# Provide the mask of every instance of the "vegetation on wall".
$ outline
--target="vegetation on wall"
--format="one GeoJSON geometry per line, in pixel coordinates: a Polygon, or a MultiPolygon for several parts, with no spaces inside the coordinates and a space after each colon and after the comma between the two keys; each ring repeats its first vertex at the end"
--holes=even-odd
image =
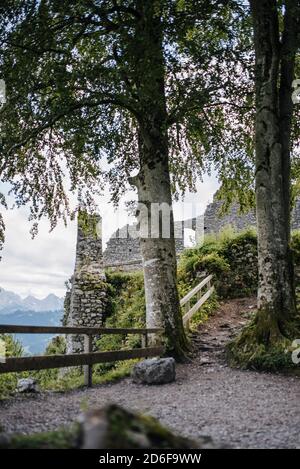
{"type": "MultiPolygon", "coordinates": [[[[251,228],[238,233],[228,226],[218,234],[211,234],[206,236],[202,245],[187,249],[182,253],[178,268],[178,290],[181,298],[189,292],[200,280],[204,272],[213,274],[216,293],[207,301],[193,318],[190,324],[191,330],[196,330],[199,324],[205,321],[218,308],[218,298],[231,298],[256,294],[257,282],[257,241],[255,231],[251,228]]],[[[139,272],[130,273],[116,272],[107,272],[107,290],[108,294],[106,327],[117,328],[145,328],[145,299],[143,273],[139,272]]],[[[78,368],[70,369],[69,373],[62,373],[60,369],[43,370],[30,373],[30,375],[38,380],[41,389],[55,389],[64,390],[84,385],[82,371],[78,368]]],[[[129,375],[135,360],[130,361],[93,365],[93,380],[95,384],[114,380],[129,375]]],[[[136,348],[141,346],[141,335],[104,335],[97,340],[97,349],[101,351],[136,348]]],[[[267,356],[253,356],[251,360],[251,367],[258,369],[268,369],[273,370],[284,367],[290,362],[289,354],[285,354],[289,344],[282,345],[267,356]]],[[[15,391],[18,378],[30,376],[28,372],[0,375],[0,398],[6,397],[15,391]]],[[[245,366],[249,361],[251,349],[242,351],[237,339],[234,346],[231,344],[228,349],[228,356],[233,365],[245,366]]],[[[44,354],[64,354],[66,350],[66,342],[64,336],[56,336],[47,346],[44,354]]],[[[9,335],[4,337],[9,356],[21,356],[25,353],[20,344],[9,335]]],[[[300,266],[300,231],[295,231],[292,236],[291,245],[294,255],[295,264],[300,266]]],[[[247,332],[250,336],[254,329],[253,322],[248,326],[247,332]]]]}
{"type": "Polygon", "coordinates": [[[186,286],[187,282],[191,287],[197,283],[204,272],[214,275],[214,285],[219,296],[223,298],[230,298],[247,296],[255,293],[257,286],[257,240],[255,230],[250,228],[238,233],[229,226],[222,230],[219,234],[210,234],[206,236],[202,245],[186,250],[183,254],[179,266],[179,288],[183,290],[182,284],[186,286]]]}

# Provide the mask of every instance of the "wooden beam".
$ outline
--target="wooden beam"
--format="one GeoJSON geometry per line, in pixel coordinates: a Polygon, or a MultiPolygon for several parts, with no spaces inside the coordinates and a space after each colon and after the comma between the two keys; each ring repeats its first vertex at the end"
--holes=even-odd
{"type": "Polygon", "coordinates": [[[140,334],[144,335],[146,333],[160,333],[164,330],[160,328],[145,329],[135,328],[113,328],[81,327],[77,327],[49,326],[42,326],[20,325],[6,325],[0,324],[0,333],[18,333],[41,334],[86,334],[90,335],[107,334],[140,334]]]}
{"type": "Polygon", "coordinates": [[[209,275],[195,287],[186,295],[180,301],[180,305],[183,306],[189,301],[193,298],[193,296],[199,292],[206,284],[210,282],[213,276],[211,275],[209,275]]]}
{"type": "Polygon", "coordinates": [[[15,372],[56,368],[86,365],[92,365],[98,363],[104,363],[139,358],[160,356],[164,354],[165,349],[162,345],[157,347],[153,347],[138,349],[123,350],[103,352],[97,352],[76,354],[45,356],[21,357],[16,357],[6,358],[5,363],[0,363],[0,373],[15,372]]]}
{"type": "Polygon", "coordinates": [[[200,299],[183,317],[183,324],[185,325],[189,323],[189,321],[192,317],[199,309],[209,297],[210,297],[214,290],[214,289],[213,285],[200,299]]]}
{"type": "MultiPolygon", "coordinates": [[[[89,365],[84,365],[84,382],[87,387],[92,387],[92,365],[88,364],[89,365]]],[[[84,338],[84,352],[88,354],[93,352],[93,347],[92,345],[93,343],[92,335],[85,335],[84,338]]]]}

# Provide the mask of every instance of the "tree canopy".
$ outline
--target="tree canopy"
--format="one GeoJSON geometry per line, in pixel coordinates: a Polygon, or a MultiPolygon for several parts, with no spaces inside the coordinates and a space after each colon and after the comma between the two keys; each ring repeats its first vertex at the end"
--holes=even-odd
{"type": "MultiPolygon", "coordinates": [[[[115,201],[125,187],[129,174],[140,165],[137,156],[137,122],[142,118],[136,71],[135,54],[139,44],[133,32],[135,23],[139,21],[138,2],[125,1],[83,1],[71,2],[26,0],[2,2],[0,19],[1,31],[0,73],[5,79],[7,87],[7,102],[1,111],[2,144],[0,156],[1,180],[10,184],[18,206],[30,203],[32,220],[47,215],[54,227],[58,216],[65,216],[68,211],[68,191],[80,188],[84,197],[91,201],[92,193],[101,188],[103,182],[108,181],[115,201]]],[[[226,187],[235,185],[239,178],[249,180],[252,169],[251,156],[254,147],[248,133],[252,125],[253,95],[251,82],[252,62],[249,34],[249,15],[244,6],[234,1],[164,1],[156,2],[157,13],[161,16],[163,25],[163,43],[170,150],[170,163],[173,191],[184,191],[186,187],[193,187],[197,175],[214,163],[226,187]],[[247,116],[242,122],[241,113],[247,116]]]]}

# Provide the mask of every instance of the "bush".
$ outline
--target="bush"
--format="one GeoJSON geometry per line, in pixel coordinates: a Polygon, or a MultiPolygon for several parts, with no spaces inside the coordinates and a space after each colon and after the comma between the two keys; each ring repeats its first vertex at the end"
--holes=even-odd
{"type": "Polygon", "coordinates": [[[190,329],[191,331],[195,331],[198,329],[199,325],[203,323],[208,320],[211,315],[216,311],[219,305],[217,298],[217,295],[214,293],[202,306],[198,312],[194,315],[190,322],[190,329]]]}
{"type": "Polygon", "coordinates": [[[227,227],[218,234],[210,234],[205,237],[202,245],[186,251],[182,254],[179,265],[179,284],[188,285],[192,287],[199,282],[200,275],[204,272],[209,273],[214,275],[214,282],[218,295],[224,298],[229,297],[229,298],[249,295],[256,293],[257,285],[257,238],[254,229],[249,229],[237,234],[232,228],[227,227]]]}
{"type": "MultiPolygon", "coordinates": [[[[15,392],[16,388],[18,379],[22,377],[27,377],[29,373],[26,372],[22,373],[12,373],[0,374],[0,400],[8,397],[15,392]]],[[[22,356],[24,352],[21,344],[11,335],[0,334],[0,340],[4,341],[5,347],[5,357],[17,357],[22,356]]]]}
{"type": "Polygon", "coordinates": [[[292,233],[291,240],[291,248],[293,252],[294,260],[295,263],[298,267],[300,264],[300,230],[296,230],[292,233]]]}
{"type": "Polygon", "coordinates": [[[219,276],[224,273],[229,271],[230,270],[230,266],[226,260],[221,256],[217,253],[213,253],[207,254],[199,258],[197,262],[194,265],[194,269],[199,271],[201,270],[206,271],[217,276],[219,276]]]}
{"type": "Polygon", "coordinates": [[[64,336],[60,335],[55,337],[48,343],[48,344],[45,350],[45,355],[56,355],[65,354],[66,352],[66,340],[64,336]]]}
{"type": "MultiPolygon", "coordinates": [[[[142,271],[132,273],[107,273],[107,280],[111,286],[110,293],[111,314],[106,321],[105,326],[113,328],[145,328],[145,323],[146,311],[145,304],[144,283],[142,271]]],[[[125,337],[120,335],[103,335],[97,342],[97,347],[100,351],[137,348],[141,346],[141,335],[129,335],[125,337]]],[[[95,372],[100,374],[123,367],[122,363],[112,363],[95,365],[95,372]]]]}

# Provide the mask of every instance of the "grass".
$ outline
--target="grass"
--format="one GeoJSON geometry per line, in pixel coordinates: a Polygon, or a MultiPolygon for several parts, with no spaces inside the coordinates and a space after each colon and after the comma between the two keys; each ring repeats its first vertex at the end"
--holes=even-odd
{"type": "Polygon", "coordinates": [[[190,330],[193,332],[198,330],[198,327],[209,319],[217,309],[219,305],[218,301],[217,296],[214,292],[211,297],[205,302],[199,310],[193,317],[190,322],[190,330]]]}
{"type": "Polygon", "coordinates": [[[2,440],[0,438],[0,449],[74,449],[78,446],[79,430],[78,425],[73,425],[72,427],[59,430],[28,435],[20,435],[16,434],[8,437],[2,440]]]}
{"type": "MultiPolygon", "coordinates": [[[[297,347],[294,344],[294,340],[287,336],[283,336],[276,324],[270,330],[268,340],[262,338],[260,334],[259,322],[262,312],[260,312],[260,317],[256,314],[249,324],[245,326],[239,335],[227,345],[227,356],[230,366],[246,369],[251,369],[259,371],[264,371],[290,373],[299,374],[299,364],[293,362],[292,358],[292,354],[297,347]]],[[[299,331],[299,324],[295,325],[295,331],[299,331]]]]}

